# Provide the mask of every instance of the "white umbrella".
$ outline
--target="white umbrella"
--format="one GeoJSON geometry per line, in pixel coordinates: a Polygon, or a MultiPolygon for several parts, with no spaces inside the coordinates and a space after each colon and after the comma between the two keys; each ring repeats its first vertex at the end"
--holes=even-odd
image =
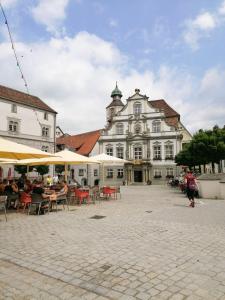
{"type": "Polygon", "coordinates": [[[104,153],[101,153],[101,154],[94,156],[90,157],[102,163],[111,163],[120,165],[121,164],[128,163],[128,161],[124,159],[123,159],[113,156],[108,155],[104,153]]]}
{"type": "Polygon", "coordinates": [[[38,158],[52,156],[52,154],[24,145],[10,141],[1,137],[0,138],[0,158],[7,159],[12,159],[16,160],[34,158],[38,158]]]}
{"type": "Polygon", "coordinates": [[[96,164],[100,163],[100,162],[96,160],[76,153],[68,150],[65,150],[55,153],[55,156],[46,158],[34,159],[30,159],[18,161],[17,164],[24,165],[28,165],[32,166],[39,165],[65,165],[65,177],[67,180],[68,166],[68,165],[75,164],[96,164]]]}
{"type": "Polygon", "coordinates": [[[94,156],[92,156],[92,158],[102,163],[102,176],[103,180],[102,181],[104,186],[104,165],[124,165],[124,163],[128,163],[130,161],[116,157],[108,155],[104,153],[101,153],[101,154],[94,156]]]}

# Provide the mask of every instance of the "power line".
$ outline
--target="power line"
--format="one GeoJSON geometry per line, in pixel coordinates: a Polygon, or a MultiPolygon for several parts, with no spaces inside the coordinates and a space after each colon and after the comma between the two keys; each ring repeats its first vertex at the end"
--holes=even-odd
{"type": "Polygon", "coordinates": [[[22,68],[17,55],[14,43],[10,29],[8,21],[3,7],[0,1],[0,5],[1,9],[4,19],[5,23],[7,27],[8,32],[11,44],[12,49],[14,54],[15,60],[16,58],[16,63],[21,75],[21,77],[24,82],[25,87],[28,95],[29,93],[29,91],[27,82],[23,73],[22,68]]]}
{"type": "MultiPolygon", "coordinates": [[[[17,66],[21,75],[22,80],[24,81],[24,85],[26,89],[27,95],[30,96],[30,95],[27,82],[22,70],[22,68],[17,55],[15,46],[12,35],[9,25],[6,15],[6,14],[2,5],[1,0],[0,2],[0,7],[4,18],[5,24],[7,27],[8,32],[12,49],[13,51],[17,66]]],[[[38,117],[37,111],[34,109],[32,110],[34,111],[38,124],[39,122],[39,124],[42,129],[42,125],[38,117]]]]}

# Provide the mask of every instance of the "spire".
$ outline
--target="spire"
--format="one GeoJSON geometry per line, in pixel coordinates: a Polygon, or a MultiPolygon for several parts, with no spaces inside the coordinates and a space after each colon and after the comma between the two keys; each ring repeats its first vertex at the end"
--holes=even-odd
{"type": "Polygon", "coordinates": [[[111,96],[111,97],[118,96],[121,98],[122,96],[122,92],[118,89],[117,80],[116,82],[116,86],[114,90],[112,91],[111,96]]]}

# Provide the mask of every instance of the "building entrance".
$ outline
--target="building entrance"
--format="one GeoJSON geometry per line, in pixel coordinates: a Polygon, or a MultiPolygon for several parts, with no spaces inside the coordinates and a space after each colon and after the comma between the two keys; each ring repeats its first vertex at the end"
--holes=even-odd
{"type": "Polygon", "coordinates": [[[142,182],[143,180],[143,174],[142,170],[134,170],[134,182],[142,182]]]}

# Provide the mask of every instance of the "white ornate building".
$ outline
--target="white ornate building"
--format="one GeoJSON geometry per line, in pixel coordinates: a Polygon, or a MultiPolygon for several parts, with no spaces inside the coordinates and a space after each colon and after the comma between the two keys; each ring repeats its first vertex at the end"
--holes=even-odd
{"type": "Polygon", "coordinates": [[[130,161],[123,166],[111,166],[105,167],[104,174],[104,180],[105,184],[112,184],[119,185],[122,181],[128,184],[146,184],[150,181],[154,183],[161,183],[170,177],[178,175],[180,171],[174,161],[175,155],[182,149],[183,145],[191,140],[191,135],[181,123],[179,114],[167,104],[165,100],[151,100],[145,95],[140,94],[140,89],[135,89],[135,94],[128,98],[125,105],[121,100],[122,94],[117,85],[111,95],[112,101],[106,108],[107,124],[99,139],[99,152],[123,158],[130,161]]]}

